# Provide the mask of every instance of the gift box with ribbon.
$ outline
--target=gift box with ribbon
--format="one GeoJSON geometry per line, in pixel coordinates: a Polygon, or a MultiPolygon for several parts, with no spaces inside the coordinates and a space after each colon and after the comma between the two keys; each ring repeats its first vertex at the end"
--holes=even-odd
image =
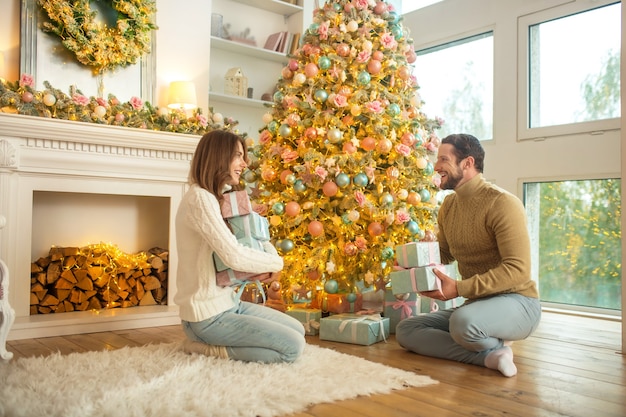
{"type": "Polygon", "coordinates": [[[441,284],[440,280],[432,270],[437,269],[456,280],[456,267],[452,264],[439,264],[433,265],[417,267],[406,269],[399,268],[393,271],[389,274],[391,287],[394,294],[414,293],[419,292],[437,290],[441,288],[441,284]]]}
{"type": "Polygon", "coordinates": [[[436,242],[412,242],[405,244],[396,246],[396,260],[399,266],[403,268],[411,268],[441,263],[439,248],[439,244],[436,242]]]}
{"type": "Polygon", "coordinates": [[[228,218],[228,222],[230,225],[233,233],[238,239],[246,237],[251,237],[263,241],[267,241],[270,239],[269,232],[269,223],[267,219],[255,212],[247,214],[228,218]]]}
{"type": "Polygon", "coordinates": [[[253,212],[252,205],[249,197],[245,189],[240,191],[235,191],[224,193],[224,197],[220,204],[222,216],[227,219],[236,216],[246,215],[253,212]]]}
{"type": "MultiPolygon", "coordinates": [[[[239,243],[243,244],[245,246],[262,251],[264,251],[263,245],[260,240],[253,237],[245,236],[237,239],[239,243]]],[[[224,271],[230,268],[222,262],[220,257],[214,252],[213,255],[216,271],[224,271]]]]}
{"type": "Polygon", "coordinates": [[[420,296],[420,313],[428,313],[446,309],[455,308],[460,306],[464,303],[465,299],[464,297],[456,297],[456,298],[444,301],[431,298],[424,296],[420,296]]]}
{"type": "Polygon", "coordinates": [[[284,312],[287,314],[295,318],[302,323],[305,329],[305,335],[316,335],[319,333],[321,314],[321,309],[316,309],[306,308],[290,307],[284,312]]]}
{"type": "Polygon", "coordinates": [[[217,285],[222,287],[233,286],[239,285],[248,281],[258,281],[262,282],[269,281],[272,275],[272,274],[268,272],[264,273],[248,272],[235,271],[229,268],[229,269],[224,270],[216,273],[216,279],[217,285]]]}
{"type": "Polygon", "coordinates": [[[383,316],[390,319],[389,329],[391,334],[395,334],[395,328],[399,322],[409,317],[416,316],[420,311],[420,302],[421,300],[416,293],[393,294],[391,287],[385,290],[385,298],[384,303],[383,316]]]}
{"type": "Polygon", "coordinates": [[[363,345],[370,345],[382,341],[386,341],[389,334],[389,318],[383,317],[379,314],[363,314],[346,313],[342,314],[336,314],[321,318],[320,323],[319,336],[320,340],[325,340],[363,345]]]}

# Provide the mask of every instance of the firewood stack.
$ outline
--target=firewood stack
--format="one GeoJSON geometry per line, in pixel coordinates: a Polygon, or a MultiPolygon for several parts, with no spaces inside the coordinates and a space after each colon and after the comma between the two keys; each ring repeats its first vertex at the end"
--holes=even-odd
{"type": "Polygon", "coordinates": [[[31,264],[30,315],[76,311],[97,310],[109,308],[167,304],[167,286],[168,252],[160,248],[153,248],[148,251],[132,255],[125,254],[113,245],[97,244],[81,248],[75,247],[51,247],[48,256],[40,258],[31,264]]]}

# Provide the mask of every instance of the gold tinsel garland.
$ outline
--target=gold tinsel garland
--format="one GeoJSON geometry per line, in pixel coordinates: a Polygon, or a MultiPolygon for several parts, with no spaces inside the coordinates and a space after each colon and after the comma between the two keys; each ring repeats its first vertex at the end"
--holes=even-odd
{"type": "Polygon", "coordinates": [[[99,74],[105,71],[134,64],[143,55],[150,52],[151,42],[150,32],[157,28],[152,19],[156,11],[155,1],[151,0],[101,0],[109,5],[117,12],[116,27],[110,27],[95,21],[97,13],[91,9],[89,0],[71,0],[67,1],[49,0],[38,0],[38,3],[46,13],[49,21],[43,23],[43,30],[58,35],[64,47],[75,54],[77,61],[84,65],[93,67],[93,72],[99,74]]]}

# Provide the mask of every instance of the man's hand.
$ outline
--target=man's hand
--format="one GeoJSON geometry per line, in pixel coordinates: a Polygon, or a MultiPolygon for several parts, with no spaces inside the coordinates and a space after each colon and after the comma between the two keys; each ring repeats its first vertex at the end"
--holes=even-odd
{"type": "Polygon", "coordinates": [[[440,279],[441,283],[441,290],[434,290],[421,292],[418,294],[431,298],[445,301],[451,299],[458,297],[457,285],[457,281],[436,268],[433,269],[434,274],[440,279]]]}

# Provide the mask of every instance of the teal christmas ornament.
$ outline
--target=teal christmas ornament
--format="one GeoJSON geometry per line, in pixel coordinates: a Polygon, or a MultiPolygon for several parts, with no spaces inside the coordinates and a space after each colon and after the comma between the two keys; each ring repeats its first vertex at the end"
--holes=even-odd
{"type": "Polygon", "coordinates": [[[429,190],[427,189],[421,189],[419,192],[420,198],[421,196],[421,201],[424,202],[424,203],[429,201],[431,197],[431,194],[429,190]]]}
{"type": "Polygon", "coordinates": [[[366,86],[370,83],[371,79],[371,75],[367,71],[363,71],[359,73],[357,77],[357,81],[360,85],[365,86],[366,86]]]}
{"type": "Polygon", "coordinates": [[[284,97],[283,93],[280,91],[276,91],[273,96],[273,100],[278,103],[282,102],[282,101],[284,97]]]}
{"type": "Polygon", "coordinates": [[[381,258],[384,260],[389,260],[394,258],[395,254],[395,253],[393,249],[389,247],[385,247],[384,249],[383,247],[381,254],[381,258]]]}
{"type": "Polygon", "coordinates": [[[337,293],[338,289],[338,283],[335,279],[330,279],[324,283],[324,291],[330,294],[334,294],[337,293]]]}
{"type": "Polygon", "coordinates": [[[254,171],[247,170],[244,174],[243,177],[245,182],[246,181],[248,183],[252,183],[256,181],[258,177],[254,171]]]}
{"type": "Polygon", "coordinates": [[[277,131],[279,126],[277,121],[273,120],[268,123],[267,128],[270,133],[275,134],[277,131]]]}
{"type": "Polygon", "coordinates": [[[426,166],[423,170],[423,172],[425,175],[429,175],[433,174],[434,170],[434,167],[432,163],[430,162],[428,162],[426,166]]]}
{"type": "Polygon", "coordinates": [[[326,56],[321,56],[318,60],[318,67],[323,70],[326,70],[330,68],[331,64],[331,60],[326,56]]]}
{"type": "Polygon", "coordinates": [[[315,100],[321,103],[322,103],[326,101],[328,97],[328,93],[324,90],[322,89],[320,89],[315,91],[314,96],[315,100]]]}
{"type": "Polygon", "coordinates": [[[307,187],[302,180],[296,180],[293,185],[294,190],[299,193],[304,193],[302,192],[306,191],[307,187]]]}
{"type": "Polygon", "coordinates": [[[281,248],[283,252],[289,252],[293,250],[294,248],[294,242],[290,239],[285,239],[281,241],[281,248]]]}
{"type": "Polygon", "coordinates": [[[285,209],[285,205],[281,202],[277,202],[272,205],[272,212],[277,215],[281,215],[284,213],[285,209]]]}
{"type": "Polygon", "coordinates": [[[365,173],[359,173],[354,177],[353,182],[356,186],[362,187],[366,187],[370,181],[365,173]]]}
{"type": "Polygon", "coordinates": [[[400,106],[396,103],[390,103],[388,107],[387,108],[387,112],[390,116],[394,117],[400,114],[401,110],[400,106]]]}
{"type": "Polygon", "coordinates": [[[349,303],[352,303],[356,301],[357,299],[357,295],[354,293],[350,293],[346,295],[346,298],[349,303]]]}
{"type": "Polygon", "coordinates": [[[389,193],[384,193],[380,198],[380,204],[383,206],[390,206],[392,205],[394,200],[392,195],[389,193]]]}
{"type": "Polygon", "coordinates": [[[412,220],[408,222],[407,221],[406,227],[410,234],[415,235],[420,231],[420,228],[417,222],[412,220]]]}
{"type": "Polygon", "coordinates": [[[350,177],[345,173],[339,173],[335,178],[335,182],[340,188],[344,188],[350,184],[350,177]]]}

